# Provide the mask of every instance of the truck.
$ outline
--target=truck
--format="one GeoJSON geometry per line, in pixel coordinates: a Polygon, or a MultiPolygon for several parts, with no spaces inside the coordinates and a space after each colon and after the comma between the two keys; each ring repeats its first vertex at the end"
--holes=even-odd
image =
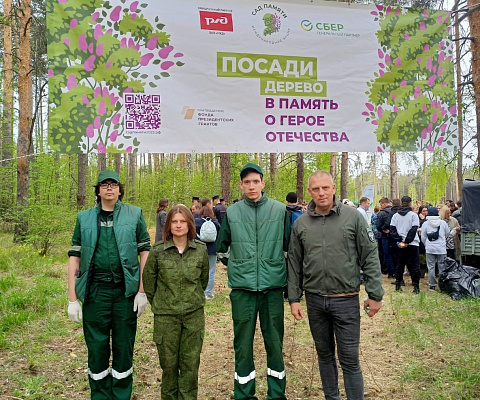
{"type": "Polygon", "coordinates": [[[462,263],[473,267],[480,268],[480,181],[470,180],[465,180],[463,184],[462,197],[461,224],[460,239],[461,243],[462,263]]]}

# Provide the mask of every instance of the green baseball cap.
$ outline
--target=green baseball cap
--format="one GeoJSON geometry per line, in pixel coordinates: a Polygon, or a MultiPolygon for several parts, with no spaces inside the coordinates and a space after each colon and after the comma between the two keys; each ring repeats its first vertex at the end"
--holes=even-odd
{"type": "Polygon", "coordinates": [[[101,172],[98,174],[97,184],[99,184],[104,181],[109,179],[114,181],[116,182],[120,182],[120,179],[118,173],[114,171],[110,170],[105,170],[101,172]]]}
{"type": "Polygon", "coordinates": [[[263,179],[263,173],[261,167],[255,164],[251,163],[248,163],[241,169],[240,174],[240,178],[242,179],[250,172],[255,172],[260,174],[263,179]]]}

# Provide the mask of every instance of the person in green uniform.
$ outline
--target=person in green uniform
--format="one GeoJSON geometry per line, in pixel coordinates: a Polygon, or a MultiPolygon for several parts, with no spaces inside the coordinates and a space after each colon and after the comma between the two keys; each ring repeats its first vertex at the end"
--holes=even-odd
{"type": "Polygon", "coordinates": [[[284,204],[269,198],[262,191],[265,186],[262,169],[256,164],[248,163],[240,171],[240,188],[244,194],[244,199],[227,208],[216,243],[217,252],[221,261],[227,265],[228,285],[232,289],[230,295],[234,333],[235,368],[234,383],[234,399],[255,399],[255,380],[256,374],[253,356],[253,344],[257,315],[259,319],[267,355],[267,399],[285,399],[286,376],[283,357],[284,317],[283,288],[286,284],[286,268],[284,251],[287,251],[290,232],[290,221],[284,204]]]}
{"type": "Polygon", "coordinates": [[[97,205],[93,208],[79,213],[72,239],[72,246],[68,253],[69,257],[68,270],[68,316],[74,322],[79,323],[82,318],[85,341],[88,349],[88,373],[92,400],[126,400],[131,398],[133,378],[133,351],[137,326],[137,319],[145,309],[147,302],[141,278],[143,269],[150,249],[150,237],[140,208],[122,203],[123,188],[118,175],[115,171],[106,170],[99,173],[95,190],[97,205]]]}
{"type": "Polygon", "coordinates": [[[173,207],[167,215],[162,240],[154,244],[145,266],[143,277],[143,285],[154,316],[154,326],[153,339],[157,346],[162,375],[161,399],[166,400],[175,399],[196,400],[198,391],[198,372],[205,327],[205,316],[204,311],[205,297],[204,293],[209,279],[209,262],[206,244],[196,239],[196,228],[192,213],[185,205],[178,205],[173,207]]]}

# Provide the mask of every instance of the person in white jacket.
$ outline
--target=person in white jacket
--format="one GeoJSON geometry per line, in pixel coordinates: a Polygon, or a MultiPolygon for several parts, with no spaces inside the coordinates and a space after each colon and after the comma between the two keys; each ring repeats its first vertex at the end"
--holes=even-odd
{"type": "Polygon", "coordinates": [[[450,233],[450,230],[446,222],[442,220],[438,214],[438,210],[434,207],[429,207],[426,221],[421,228],[421,239],[425,246],[426,252],[426,261],[427,265],[430,290],[434,291],[437,285],[437,282],[435,276],[435,264],[438,263],[438,274],[441,275],[445,267],[445,261],[447,254],[446,243],[446,239],[450,233]]]}

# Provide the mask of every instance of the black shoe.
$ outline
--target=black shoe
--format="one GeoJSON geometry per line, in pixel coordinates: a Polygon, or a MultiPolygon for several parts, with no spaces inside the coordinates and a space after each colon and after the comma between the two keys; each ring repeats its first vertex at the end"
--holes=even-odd
{"type": "Polygon", "coordinates": [[[401,284],[397,282],[392,282],[395,283],[396,287],[395,288],[396,291],[402,291],[401,286],[401,284]]]}
{"type": "MultiPolygon", "coordinates": [[[[405,286],[405,282],[402,280],[399,285],[401,286],[405,286]]],[[[395,281],[393,282],[391,282],[391,284],[395,284],[396,286],[397,282],[395,281]]]]}
{"type": "Polygon", "coordinates": [[[420,290],[418,286],[414,286],[413,293],[415,294],[419,294],[420,292],[420,290]]]}
{"type": "Polygon", "coordinates": [[[430,286],[429,290],[431,291],[435,291],[436,289],[436,287],[434,286],[430,286]]]}

